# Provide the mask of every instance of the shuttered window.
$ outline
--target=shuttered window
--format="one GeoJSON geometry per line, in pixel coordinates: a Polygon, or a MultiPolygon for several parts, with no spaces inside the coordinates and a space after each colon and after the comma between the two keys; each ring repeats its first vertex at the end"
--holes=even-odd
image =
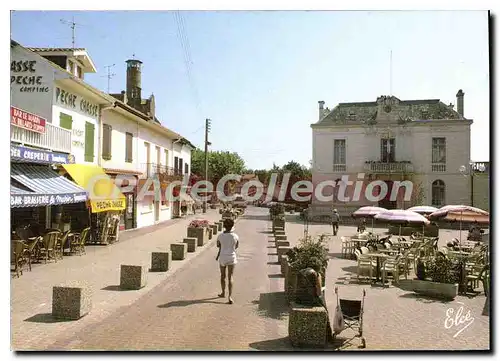
{"type": "Polygon", "coordinates": [[[126,133],[126,147],[125,154],[126,154],[125,158],[125,162],[127,162],[131,163],[133,160],[132,154],[133,144],[133,134],[131,133],[126,133]]]}
{"type": "Polygon", "coordinates": [[[94,143],[95,125],[89,122],[86,122],[85,127],[85,153],[84,158],[86,162],[93,162],[94,160],[94,143]]]}
{"type": "Polygon", "coordinates": [[[105,160],[110,160],[112,157],[111,153],[112,145],[112,129],[111,125],[105,124],[103,124],[103,135],[102,154],[102,158],[105,160]]]}
{"type": "Polygon", "coordinates": [[[178,170],[178,174],[182,174],[183,170],[183,159],[181,158],[179,158],[178,170]]]}
{"type": "Polygon", "coordinates": [[[185,165],[185,173],[184,171],[185,174],[189,174],[189,166],[186,162],[185,165]]]}
{"type": "Polygon", "coordinates": [[[178,157],[174,157],[174,173],[177,174],[178,174],[178,168],[179,162],[178,164],[179,159],[178,157]]]}
{"type": "Polygon", "coordinates": [[[65,129],[72,130],[72,123],[73,121],[71,116],[61,112],[60,115],[60,127],[65,129]]]}

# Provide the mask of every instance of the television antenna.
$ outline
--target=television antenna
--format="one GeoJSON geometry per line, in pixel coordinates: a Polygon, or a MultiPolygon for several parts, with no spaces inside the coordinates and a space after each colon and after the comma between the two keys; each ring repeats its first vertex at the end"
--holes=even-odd
{"type": "Polygon", "coordinates": [[[115,66],[117,64],[111,64],[113,65],[108,65],[103,67],[107,68],[107,75],[104,76],[107,78],[107,92],[109,95],[110,91],[110,82],[112,78],[116,75],[115,73],[111,73],[111,68],[115,66]]]}
{"type": "Polygon", "coordinates": [[[75,44],[76,30],[76,26],[82,26],[82,24],[75,23],[74,18],[73,16],[71,21],[69,21],[64,19],[60,19],[60,22],[66,25],[69,25],[72,30],[72,48],[75,49],[75,44]]]}

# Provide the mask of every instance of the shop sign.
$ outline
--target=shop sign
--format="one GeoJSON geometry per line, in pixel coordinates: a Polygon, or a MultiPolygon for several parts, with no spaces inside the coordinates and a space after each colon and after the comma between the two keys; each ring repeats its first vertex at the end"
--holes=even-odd
{"type": "MultiPolygon", "coordinates": [[[[76,147],[81,148],[83,149],[85,146],[85,137],[84,139],[85,132],[82,130],[77,128],[73,128],[72,131],[72,146],[76,147]]],[[[76,126],[76,124],[73,125],[76,126]]]]}
{"type": "Polygon", "coordinates": [[[11,145],[11,159],[16,160],[28,161],[33,163],[50,164],[71,164],[75,162],[73,155],[61,153],[47,151],[34,149],[15,145],[11,145]]]}
{"type": "Polygon", "coordinates": [[[86,193],[69,193],[71,194],[43,195],[45,194],[21,195],[11,195],[11,207],[35,207],[44,206],[65,204],[82,202],[86,201],[87,197],[86,193]]]}
{"type": "Polygon", "coordinates": [[[15,107],[11,106],[11,124],[17,127],[21,128],[42,134],[45,133],[46,125],[46,119],[39,116],[22,110],[15,107]]]}
{"type": "Polygon", "coordinates": [[[84,114],[93,118],[98,118],[99,106],[92,103],[78,96],[60,88],[56,86],[55,93],[55,102],[62,105],[66,108],[73,110],[78,111],[84,114]]]}
{"type": "Polygon", "coordinates": [[[11,86],[18,86],[20,92],[31,93],[49,93],[49,87],[43,85],[43,76],[35,74],[36,70],[37,61],[33,60],[21,60],[17,61],[11,61],[11,86]]]}
{"type": "Polygon", "coordinates": [[[125,199],[123,198],[124,199],[106,200],[92,200],[91,202],[92,208],[94,212],[100,212],[110,210],[121,210],[125,209],[126,205],[125,199]]]}

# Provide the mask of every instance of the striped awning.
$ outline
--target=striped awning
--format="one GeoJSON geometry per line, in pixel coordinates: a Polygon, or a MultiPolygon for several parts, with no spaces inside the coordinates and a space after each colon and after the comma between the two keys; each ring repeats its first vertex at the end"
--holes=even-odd
{"type": "Polygon", "coordinates": [[[52,170],[47,165],[20,164],[13,163],[11,166],[11,207],[34,207],[52,205],[57,205],[83,202],[87,200],[87,192],[83,189],[63,176],[52,170]]]}

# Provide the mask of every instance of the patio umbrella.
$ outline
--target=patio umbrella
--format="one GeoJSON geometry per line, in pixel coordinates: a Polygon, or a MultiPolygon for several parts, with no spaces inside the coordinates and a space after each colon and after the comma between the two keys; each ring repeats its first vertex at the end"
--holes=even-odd
{"type": "Polygon", "coordinates": [[[389,210],[377,214],[374,218],[378,220],[383,220],[389,223],[394,224],[399,224],[400,228],[399,234],[401,237],[401,226],[404,224],[416,224],[424,226],[430,224],[430,221],[420,214],[412,211],[406,210],[389,210]]]}
{"type": "Polygon", "coordinates": [[[462,222],[476,222],[485,224],[489,224],[489,213],[483,210],[476,207],[469,206],[463,205],[449,205],[443,207],[432,213],[429,216],[430,219],[438,219],[448,221],[460,221],[460,235],[459,240],[461,243],[462,222]]]}
{"type": "Polygon", "coordinates": [[[356,218],[371,218],[372,220],[372,231],[373,233],[374,223],[374,216],[382,212],[388,211],[384,208],[373,206],[364,206],[352,213],[352,216],[356,218]]]}
{"type": "Polygon", "coordinates": [[[430,206],[415,206],[407,209],[408,211],[412,211],[421,214],[430,214],[438,210],[438,208],[430,206]]]}

